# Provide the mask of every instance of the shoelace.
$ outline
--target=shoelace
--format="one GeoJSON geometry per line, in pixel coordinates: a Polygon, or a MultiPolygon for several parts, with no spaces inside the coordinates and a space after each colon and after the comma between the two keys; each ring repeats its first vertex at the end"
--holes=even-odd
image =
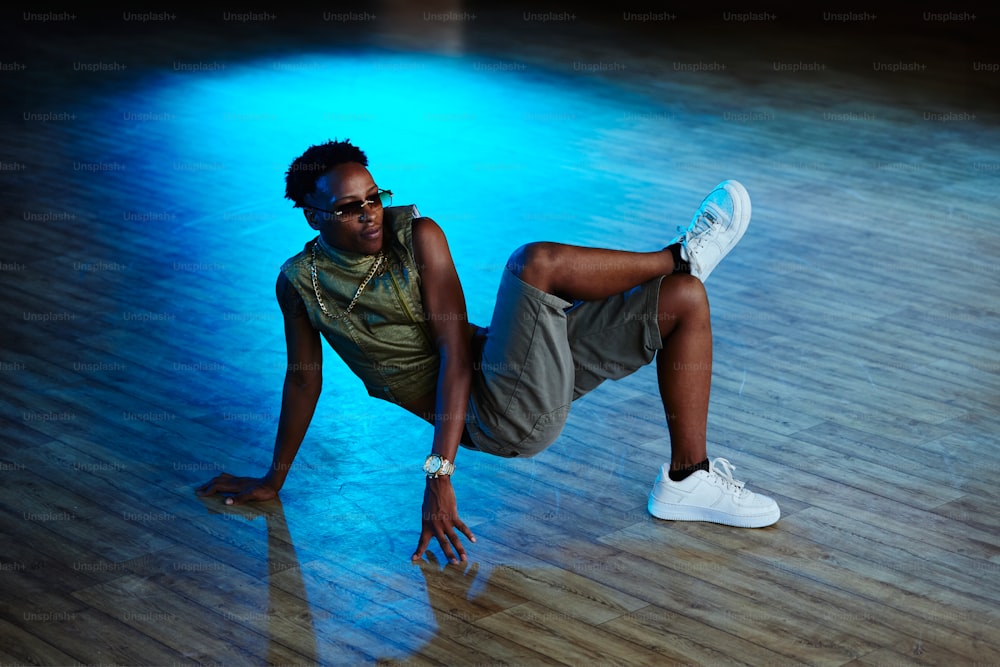
{"type": "Polygon", "coordinates": [[[721,480],[723,484],[732,488],[738,497],[746,493],[750,493],[744,488],[746,483],[734,479],[732,473],[736,468],[726,459],[722,458],[718,458],[710,461],[710,474],[714,473],[721,480]]]}
{"type": "Polygon", "coordinates": [[[706,208],[697,217],[694,221],[689,230],[684,230],[684,238],[683,242],[686,247],[697,246],[700,239],[703,239],[716,223],[716,216],[706,208]]]}

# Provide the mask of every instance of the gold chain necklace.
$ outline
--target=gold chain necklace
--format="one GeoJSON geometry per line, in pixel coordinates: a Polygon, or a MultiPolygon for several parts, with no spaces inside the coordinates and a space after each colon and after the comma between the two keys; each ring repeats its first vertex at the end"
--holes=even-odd
{"type": "Polygon", "coordinates": [[[321,310],[326,316],[334,320],[343,318],[349,314],[354,308],[363,292],[372,278],[376,275],[385,259],[384,253],[380,250],[376,256],[371,269],[360,284],[353,298],[346,309],[341,313],[337,315],[331,314],[327,309],[320,294],[317,275],[316,257],[317,239],[312,246],[312,262],[310,267],[312,283],[317,300],[321,310]]]}

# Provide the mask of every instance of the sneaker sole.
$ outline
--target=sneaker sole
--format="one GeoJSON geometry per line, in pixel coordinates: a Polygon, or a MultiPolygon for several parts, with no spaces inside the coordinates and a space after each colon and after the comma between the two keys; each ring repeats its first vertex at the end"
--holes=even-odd
{"type": "Polygon", "coordinates": [[[759,528],[772,525],[780,519],[780,508],[757,515],[736,515],[706,508],[671,505],[661,503],[650,497],[648,504],[648,511],[654,517],[665,520],[682,521],[702,521],[743,528],[759,528]]]}

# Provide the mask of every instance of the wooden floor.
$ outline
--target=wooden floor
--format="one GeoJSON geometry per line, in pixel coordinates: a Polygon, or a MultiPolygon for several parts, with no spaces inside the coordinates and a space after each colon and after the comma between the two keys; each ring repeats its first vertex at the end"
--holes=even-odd
{"type": "Polygon", "coordinates": [[[538,16],[518,6],[446,16],[388,3],[362,21],[275,9],[276,18],[242,20],[207,10],[157,22],[104,11],[65,18],[4,10],[2,51],[0,383],[0,665],[1000,665],[1000,110],[991,13],[949,20],[916,7],[861,20],[771,5],[772,18],[734,16],[710,5],[641,23],[620,13],[538,16]],[[301,218],[282,199],[282,170],[306,145],[337,136],[372,146],[374,174],[446,228],[476,321],[487,320],[502,261],[517,244],[539,237],[644,250],[661,246],[717,181],[737,177],[752,193],[755,217],[745,240],[708,281],[716,343],[708,453],[730,459],[751,488],[776,496],[784,513],[778,525],[760,531],[654,520],[644,510],[649,487],[669,450],[652,367],[579,400],[561,440],[535,459],[507,461],[463,451],[456,480],[461,513],[478,537],[467,568],[442,567],[441,556],[413,566],[423,480],[414,472],[429,447],[430,429],[399,410],[360,395],[360,386],[327,351],[324,396],[281,501],[233,510],[192,490],[220,471],[260,475],[270,460],[284,361],[281,323],[272,292],[277,267],[311,237],[301,218]],[[303,69],[355,46],[371,47],[349,65],[358,76],[311,79],[303,69]]]}

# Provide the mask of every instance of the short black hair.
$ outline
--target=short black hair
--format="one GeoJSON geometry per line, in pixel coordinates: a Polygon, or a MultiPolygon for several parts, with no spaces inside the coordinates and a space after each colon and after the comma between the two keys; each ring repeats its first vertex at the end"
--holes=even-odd
{"type": "Polygon", "coordinates": [[[315,191],[317,179],[341,164],[355,162],[367,167],[368,161],[366,154],[360,149],[352,144],[348,138],[342,141],[329,140],[325,143],[311,146],[301,155],[293,161],[285,175],[286,189],[285,198],[292,200],[295,207],[305,207],[305,197],[315,191]]]}

